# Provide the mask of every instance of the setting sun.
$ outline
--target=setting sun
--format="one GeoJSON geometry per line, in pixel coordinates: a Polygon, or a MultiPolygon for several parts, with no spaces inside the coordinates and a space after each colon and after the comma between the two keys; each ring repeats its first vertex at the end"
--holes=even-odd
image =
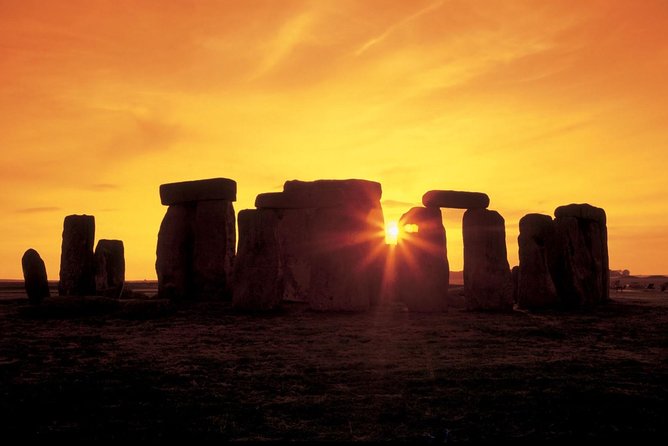
{"type": "Polygon", "coordinates": [[[399,229],[396,221],[389,221],[386,226],[386,231],[385,240],[386,244],[393,244],[391,245],[397,244],[399,229]]]}

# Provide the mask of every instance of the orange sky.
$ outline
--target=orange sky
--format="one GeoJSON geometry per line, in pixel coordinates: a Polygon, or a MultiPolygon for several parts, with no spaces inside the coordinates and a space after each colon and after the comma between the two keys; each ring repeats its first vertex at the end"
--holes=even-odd
{"type": "MultiPolygon", "coordinates": [[[[285,179],[364,178],[382,182],[386,220],[395,220],[430,189],[480,190],[491,195],[491,207],[505,216],[510,264],[517,264],[517,223],[526,212],[553,213],[555,206],[575,202],[589,202],[607,210],[611,268],[628,268],[633,273],[668,273],[668,105],[668,1],[620,1],[216,1],[180,2],[148,1],[0,1],[0,233],[0,277],[21,278],[20,257],[29,246],[37,249],[45,260],[50,279],[57,279],[63,217],[76,212],[96,215],[97,238],[121,238],[126,244],[127,278],[153,278],[157,232],[165,209],[159,204],[158,185],[165,182],[222,176],[238,182],[237,210],[251,207],[257,193],[279,190],[285,179]]],[[[461,211],[444,211],[452,270],[462,268],[461,211]]]]}

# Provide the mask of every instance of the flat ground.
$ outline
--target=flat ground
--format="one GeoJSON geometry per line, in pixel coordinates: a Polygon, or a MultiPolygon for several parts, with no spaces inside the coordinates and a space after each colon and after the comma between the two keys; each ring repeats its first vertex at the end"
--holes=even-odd
{"type": "Polygon", "coordinates": [[[129,310],[109,312],[102,304],[85,310],[58,306],[37,311],[30,308],[21,291],[6,284],[0,303],[0,429],[5,436],[46,437],[170,439],[177,436],[212,437],[233,440],[413,440],[431,443],[499,440],[630,439],[668,438],[668,292],[613,292],[611,303],[592,312],[485,314],[452,309],[447,314],[425,315],[406,313],[399,304],[389,304],[369,314],[319,314],[308,311],[300,304],[290,304],[281,314],[262,316],[234,314],[225,303],[208,303],[150,311],[140,305],[129,310]]]}

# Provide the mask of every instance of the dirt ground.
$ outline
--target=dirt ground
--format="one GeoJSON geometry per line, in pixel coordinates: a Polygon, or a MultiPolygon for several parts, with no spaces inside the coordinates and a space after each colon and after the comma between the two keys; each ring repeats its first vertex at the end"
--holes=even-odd
{"type": "Polygon", "coordinates": [[[212,437],[223,440],[412,441],[431,443],[510,440],[642,440],[667,438],[668,380],[668,293],[626,291],[612,294],[612,302],[592,312],[487,314],[453,309],[444,314],[410,314],[400,304],[388,304],[368,314],[320,314],[290,303],[279,315],[235,315],[226,303],[203,303],[176,308],[154,302],[126,302],[120,311],[112,301],[31,309],[21,291],[6,285],[0,300],[0,428],[4,434],[23,438],[134,439],[144,440],[212,437]]]}

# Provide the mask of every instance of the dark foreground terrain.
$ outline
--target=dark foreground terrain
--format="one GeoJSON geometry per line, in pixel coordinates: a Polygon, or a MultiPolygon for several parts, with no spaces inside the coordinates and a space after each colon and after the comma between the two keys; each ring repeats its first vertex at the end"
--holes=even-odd
{"type": "Polygon", "coordinates": [[[368,314],[317,314],[293,303],[277,316],[236,315],[224,304],[206,303],[177,308],[141,302],[120,309],[101,303],[31,309],[19,290],[0,299],[0,428],[4,436],[100,439],[158,439],[214,437],[226,440],[410,440],[430,443],[478,441],[568,439],[658,440],[668,438],[668,293],[652,292],[613,293],[613,302],[591,313],[488,314],[452,309],[445,315],[409,314],[395,303],[368,314]]]}

